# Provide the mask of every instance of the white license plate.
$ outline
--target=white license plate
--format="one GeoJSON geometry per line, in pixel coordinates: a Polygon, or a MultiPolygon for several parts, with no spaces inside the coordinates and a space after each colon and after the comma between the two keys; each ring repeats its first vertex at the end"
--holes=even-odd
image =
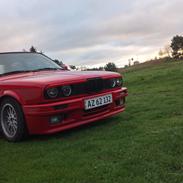
{"type": "Polygon", "coordinates": [[[102,106],[109,104],[113,102],[112,99],[113,101],[112,96],[112,94],[107,94],[109,95],[106,95],[90,99],[85,100],[85,110],[87,110],[102,106]]]}

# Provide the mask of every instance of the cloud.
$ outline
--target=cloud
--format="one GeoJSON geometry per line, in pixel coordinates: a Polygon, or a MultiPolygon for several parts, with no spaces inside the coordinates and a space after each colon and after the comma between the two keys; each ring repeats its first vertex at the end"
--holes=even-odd
{"type": "Polygon", "coordinates": [[[0,40],[0,50],[5,51],[20,50],[24,48],[28,49],[31,45],[35,45],[38,49],[42,50],[51,57],[63,60],[66,64],[83,65],[89,65],[104,64],[109,61],[115,62],[120,65],[127,63],[128,58],[135,57],[138,59],[148,59],[156,53],[163,46],[169,43],[172,37],[177,34],[182,34],[183,24],[181,18],[183,14],[182,10],[183,0],[162,1],[158,0],[136,0],[132,1],[122,0],[111,0],[107,1],[103,0],[68,0],[39,0],[41,1],[34,0],[30,1],[26,0],[0,0],[0,27],[1,31],[0,40]]]}

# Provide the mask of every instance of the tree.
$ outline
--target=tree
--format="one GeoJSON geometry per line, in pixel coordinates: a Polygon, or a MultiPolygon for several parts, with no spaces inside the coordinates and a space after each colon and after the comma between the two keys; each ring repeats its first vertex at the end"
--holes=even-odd
{"type": "Polygon", "coordinates": [[[33,46],[32,45],[29,51],[33,53],[37,53],[37,49],[33,46]]]}
{"type": "Polygon", "coordinates": [[[179,35],[175,36],[174,36],[171,43],[171,47],[173,51],[172,56],[175,58],[180,59],[178,58],[183,58],[183,36],[177,36],[179,35]]]}
{"type": "Polygon", "coordinates": [[[104,66],[103,68],[102,66],[98,68],[98,70],[103,71],[104,70],[104,66]]]}
{"type": "Polygon", "coordinates": [[[60,61],[56,59],[54,60],[53,60],[56,64],[60,65],[60,61]]]}
{"type": "Polygon", "coordinates": [[[163,49],[160,49],[159,53],[158,53],[160,58],[162,58],[164,54],[165,53],[161,50],[163,49]]]}
{"type": "Polygon", "coordinates": [[[108,62],[104,68],[106,71],[110,71],[117,72],[117,68],[115,64],[116,63],[109,62],[109,64],[108,62]]]}
{"type": "Polygon", "coordinates": [[[170,59],[172,50],[170,46],[171,45],[165,45],[163,49],[160,49],[159,53],[157,54],[159,54],[159,58],[162,58],[169,57],[170,59]]]}
{"type": "Polygon", "coordinates": [[[76,70],[76,66],[72,65],[69,65],[71,69],[76,70]]]}
{"type": "Polygon", "coordinates": [[[164,54],[168,57],[170,58],[171,56],[172,49],[170,45],[165,45],[164,48],[164,54]]]}

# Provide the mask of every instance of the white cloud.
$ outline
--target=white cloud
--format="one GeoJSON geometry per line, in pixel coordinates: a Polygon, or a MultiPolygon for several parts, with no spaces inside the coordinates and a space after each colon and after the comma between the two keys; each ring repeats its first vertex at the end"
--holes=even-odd
{"type": "Polygon", "coordinates": [[[31,45],[35,45],[38,49],[42,50],[50,56],[54,58],[59,58],[68,64],[81,65],[94,65],[103,64],[109,61],[115,62],[119,65],[127,64],[128,58],[135,57],[143,60],[148,59],[158,52],[159,48],[170,42],[171,38],[177,34],[182,34],[183,22],[181,18],[183,14],[182,10],[183,0],[162,1],[158,0],[133,0],[135,1],[119,0],[76,0],[39,0],[41,1],[34,0],[30,1],[26,0],[0,0],[0,27],[1,31],[0,40],[0,50],[5,51],[22,50],[23,48],[28,49],[31,45]]]}

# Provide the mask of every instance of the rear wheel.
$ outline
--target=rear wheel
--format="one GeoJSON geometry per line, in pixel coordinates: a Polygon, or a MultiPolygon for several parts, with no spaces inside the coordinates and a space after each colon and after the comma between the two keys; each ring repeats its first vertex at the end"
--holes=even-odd
{"type": "Polygon", "coordinates": [[[2,132],[5,137],[8,141],[16,142],[21,140],[25,137],[26,133],[26,127],[23,112],[21,107],[19,103],[15,100],[11,98],[5,98],[2,102],[0,106],[0,120],[1,118],[0,124],[2,132]]]}

